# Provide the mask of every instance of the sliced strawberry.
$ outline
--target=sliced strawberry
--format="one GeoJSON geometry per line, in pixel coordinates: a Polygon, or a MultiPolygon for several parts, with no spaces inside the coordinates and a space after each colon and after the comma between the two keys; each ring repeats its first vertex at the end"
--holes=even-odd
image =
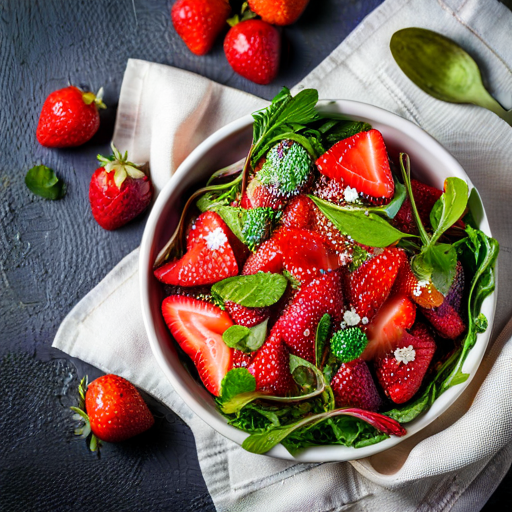
{"type": "Polygon", "coordinates": [[[164,319],[172,335],[187,355],[192,359],[205,386],[214,396],[219,396],[222,379],[232,367],[232,350],[223,342],[222,335],[233,324],[228,314],[212,304],[188,297],[180,296],[169,296],[162,302],[162,311],[164,319]]]}
{"type": "Polygon", "coordinates": [[[246,307],[230,301],[225,301],[225,305],[226,309],[234,323],[238,325],[244,326],[249,328],[259,324],[270,317],[270,307],[252,308],[246,307]]]}
{"type": "Polygon", "coordinates": [[[380,131],[373,129],[366,132],[361,132],[337,143],[317,160],[316,164],[321,173],[333,179],[338,180],[362,193],[370,199],[382,200],[389,199],[394,195],[394,184],[384,141],[380,131]]]}
{"type": "Polygon", "coordinates": [[[313,279],[301,287],[300,291],[295,295],[291,304],[276,323],[273,329],[279,331],[283,339],[288,346],[292,354],[296,355],[313,363],[315,359],[315,337],[318,324],[322,316],[327,313],[331,315],[336,326],[341,320],[341,313],[343,305],[343,298],[341,286],[341,277],[339,271],[332,271],[313,279]]]}
{"type": "Polygon", "coordinates": [[[412,270],[408,258],[405,252],[401,250],[400,255],[401,261],[398,275],[393,287],[392,294],[396,293],[400,293],[407,296],[417,304],[422,307],[429,309],[440,306],[444,302],[444,297],[434,286],[431,282],[419,282],[412,270]]]}
{"type": "Polygon", "coordinates": [[[336,407],[354,407],[372,411],[377,411],[381,404],[381,400],[367,364],[359,358],[347,363],[343,363],[334,377],[331,382],[332,389],[334,394],[336,407]]]}
{"type": "Polygon", "coordinates": [[[379,309],[389,296],[391,290],[397,275],[400,262],[400,254],[398,249],[394,248],[386,248],[383,252],[369,260],[365,261],[359,268],[350,274],[348,282],[348,291],[350,304],[363,321],[366,317],[367,322],[371,321],[379,309]]]}
{"type": "Polygon", "coordinates": [[[283,396],[292,395],[297,387],[290,373],[289,351],[286,345],[281,338],[277,331],[273,331],[262,347],[256,353],[248,369],[249,372],[254,375],[256,382],[256,390],[268,391],[277,396],[283,396]]]}
{"type": "Polygon", "coordinates": [[[233,352],[233,368],[248,368],[253,360],[255,353],[246,353],[240,350],[234,349],[233,352]]]}
{"type": "MultiPolygon", "coordinates": [[[[422,222],[425,227],[430,227],[430,213],[435,203],[443,193],[438,189],[425,184],[417,180],[411,179],[411,186],[415,202],[422,222]]],[[[417,224],[412,211],[412,207],[409,198],[406,198],[400,209],[393,220],[393,224],[402,232],[413,234],[418,234],[417,224]]]]}
{"type": "Polygon", "coordinates": [[[230,241],[234,236],[216,212],[206,212],[199,217],[195,224],[196,229],[192,229],[188,237],[188,250],[181,259],[166,264],[154,271],[154,276],[165,284],[184,286],[199,286],[212,284],[228,277],[236,276],[240,270],[230,241]]]}
{"type": "Polygon", "coordinates": [[[395,350],[391,352],[376,362],[376,371],[377,377],[385,393],[394,403],[401,404],[411,399],[419,389],[435,352],[436,344],[427,327],[422,324],[417,324],[411,333],[405,333],[395,350]]]}
{"type": "Polygon", "coordinates": [[[242,274],[245,275],[250,275],[262,271],[260,272],[280,273],[283,269],[283,256],[275,235],[272,238],[264,242],[255,253],[251,254],[245,263],[242,274]]]}
{"type": "Polygon", "coordinates": [[[333,270],[339,267],[338,256],[335,251],[331,248],[324,237],[312,231],[303,229],[294,229],[283,228],[280,232],[278,242],[282,252],[284,268],[300,281],[304,283],[308,281],[315,276],[321,271],[326,271],[333,270]]]}
{"type": "Polygon", "coordinates": [[[409,329],[414,323],[416,316],[416,307],[405,295],[393,295],[385,302],[369,325],[366,332],[368,339],[368,343],[365,350],[361,356],[361,358],[367,361],[376,359],[383,356],[394,349],[403,336],[406,329],[409,329]]]}

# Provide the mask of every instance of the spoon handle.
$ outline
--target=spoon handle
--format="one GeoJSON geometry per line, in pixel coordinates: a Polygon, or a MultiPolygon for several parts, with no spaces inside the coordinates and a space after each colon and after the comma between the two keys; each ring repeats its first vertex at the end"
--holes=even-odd
{"type": "Polygon", "coordinates": [[[484,95],[483,94],[478,97],[477,101],[474,101],[474,105],[475,104],[482,107],[492,111],[511,126],[512,126],[512,110],[507,111],[488,93],[484,95]]]}

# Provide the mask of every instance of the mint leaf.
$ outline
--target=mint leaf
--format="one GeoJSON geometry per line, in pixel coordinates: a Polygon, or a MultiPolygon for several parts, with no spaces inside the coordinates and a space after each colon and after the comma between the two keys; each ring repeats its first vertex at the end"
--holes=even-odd
{"type": "Polygon", "coordinates": [[[403,233],[392,226],[385,220],[374,213],[366,211],[338,207],[326,201],[310,195],[309,196],[322,212],[334,225],[341,233],[348,235],[354,240],[364,245],[376,247],[387,247],[392,244],[403,238],[414,237],[414,235],[403,233]]]}
{"type": "Polygon", "coordinates": [[[249,353],[258,350],[263,344],[266,338],[268,319],[250,328],[244,326],[234,325],[228,328],[222,335],[223,340],[228,347],[249,353]]]}
{"type": "Polygon", "coordinates": [[[449,244],[437,244],[424,247],[421,253],[413,257],[411,263],[415,275],[421,280],[431,280],[436,289],[444,295],[448,293],[456,273],[457,257],[457,253],[455,247],[449,244]]]}
{"type": "Polygon", "coordinates": [[[53,170],[43,165],[39,165],[30,169],[25,177],[25,183],[31,192],[46,199],[55,200],[61,199],[65,194],[65,187],[63,181],[59,180],[53,170]]]}
{"type": "Polygon", "coordinates": [[[217,283],[212,286],[212,293],[220,297],[225,301],[231,301],[247,307],[261,307],[270,306],[276,303],[281,297],[285,291],[288,283],[287,279],[282,274],[262,273],[258,273],[253,275],[231,277],[217,283]]]}
{"type": "Polygon", "coordinates": [[[295,290],[299,289],[301,285],[301,282],[292,274],[288,271],[289,270],[283,269],[283,274],[289,282],[292,288],[295,290]]]}
{"type": "Polygon", "coordinates": [[[245,368],[237,368],[231,370],[226,374],[221,383],[220,401],[229,401],[235,396],[241,393],[253,392],[256,388],[256,381],[253,375],[245,368]]]}
{"type": "Polygon", "coordinates": [[[444,187],[445,192],[441,196],[435,204],[431,212],[430,219],[432,225],[435,231],[432,237],[431,243],[435,243],[445,231],[451,227],[454,223],[458,221],[465,211],[468,201],[468,185],[464,180],[454,177],[450,177],[445,180],[444,187]]]}
{"type": "Polygon", "coordinates": [[[321,363],[324,350],[328,340],[330,331],[331,330],[332,320],[330,315],[326,313],[322,317],[319,322],[317,328],[315,340],[315,363],[318,369],[321,367],[321,363]]]}

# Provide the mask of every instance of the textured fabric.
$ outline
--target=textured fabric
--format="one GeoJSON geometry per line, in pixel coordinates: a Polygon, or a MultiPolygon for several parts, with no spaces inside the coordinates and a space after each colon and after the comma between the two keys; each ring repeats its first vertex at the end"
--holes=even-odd
{"type": "MultiPolygon", "coordinates": [[[[392,449],[371,458],[350,463],[296,464],[247,453],[215,432],[189,409],[167,382],[150,352],[137,302],[139,298],[137,268],[138,250],[127,256],[64,320],[53,345],[108,372],[122,375],[166,403],[189,424],[194,433],[204,478],[218,510],[282,512],[304,510],[324,511],[353,510],[369,511],[449,510],[468,511],[481,509],[512,461],[512,320],[507,326],[512,310],[512,200],[512,128],[488,111],[476,107],[446,104],[431,98],[410,83],[394,63],[389,50],[389,38],[398,29],[414,25],[436,30],[458,41],[481,62],[492,93],[507,107],[512,107],[512,52],[510,48],[511,11],[495,0],[389,0],[377,9],[317,68],[295,88],[316,87],[322,97],[360,100],[390,110],[420,125],[456,156],[482,195],[494,236],[501,242],[498,305],[494,339],[473,381],[458,401],[429,427],[392,449]]],[[[114,140],[119,149],[128,149],[135,161],[150,161],[153,181],[160,190],[186,155],[202,140],[222,125],[267,104],[262,100],[177,69],[130,60],[123,83],[114,140]]]]}

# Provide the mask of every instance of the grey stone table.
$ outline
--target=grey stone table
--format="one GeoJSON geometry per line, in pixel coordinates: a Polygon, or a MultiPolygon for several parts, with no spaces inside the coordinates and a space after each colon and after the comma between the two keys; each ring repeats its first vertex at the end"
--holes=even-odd
{"type": "MultiPolygon", "coordinates": [[[[74,405],[77,383],[84,373],[95,379],[101,372],[50,347],[59,324],[72,307],[109,272],[112,267],[139,244],[145,223],[145,216],[115,232],[104,232],[92,219],[88,199],[88,184],[96,165],[96,153],[108,154],[122,78],[128,57],[132,57],[167,64],[196,72],[219,82],[270,99],[282,85],[293,86],[328,55],[381,0],[313,0],[299,23],[284,30],[283,65],[279,76],[272,86],[257,86],[234,74],[225,60],[220,40],[208,56],[197,57],[189,53],[170,25],[170,0],[1,0],[0,5],[0,454],[0,511],[168,511],[173,510],[208,511],[215,510],[199,469],[192,432],[173,412],[149,397],[145,396],[156,418],[156,426],[148,433],[119,445],[105,445],[100,458],[88,451],[84,441],[74,438],[69,405],[74,405]],[[44,97],[69,83],[96,91],[104,85],[107,111],[102,112],[101,130],[87,145],[72,150],[49,150],[37,144],[34,132],[44,97]],[[40,162],[54,169],[67,183],[67,196],[59,202],[46,201],[31,194],[25,186],[24,177],[29,168],[40,162]]],[[[505,482],[488,504],[490,510],[502,500],[512,497],[505,482]]]]}

